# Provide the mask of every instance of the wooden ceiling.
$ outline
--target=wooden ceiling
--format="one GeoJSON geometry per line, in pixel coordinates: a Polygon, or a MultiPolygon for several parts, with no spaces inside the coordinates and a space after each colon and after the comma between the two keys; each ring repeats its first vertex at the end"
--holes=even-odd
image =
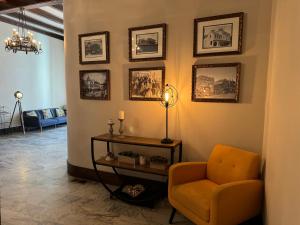
{"type": "Polygon", "coordinates": [[[19,18],[19,12],[21,7],[25,8],[26,22],[27,29],[32,31],[46,35],[60,40],[64,40],[63,10],[63,0],[0,0],[0,21],[6,23],[16,26],[20,25],[19,18]]]}

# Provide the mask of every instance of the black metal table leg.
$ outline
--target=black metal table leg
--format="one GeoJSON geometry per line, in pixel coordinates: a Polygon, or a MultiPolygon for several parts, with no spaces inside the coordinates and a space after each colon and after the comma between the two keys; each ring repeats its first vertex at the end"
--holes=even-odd
{"type": "Polygon", "coordinates": [[[171,166],[174,162],[174,153],[175,149],[173,148],[171,148],[171,166]]]}
{"type": "Polygon", "coordinates": [[[179,162],[182,162],[182,142],[179,146],[179,162]]]}
{"type": "Polygon", "coordinates": [[[110,142],[107,142],[107,153],[111,152],[110,151],[110,142]]]}
{"type": "MultiPolygon", "coordinates": [[[[121,177],[117,171],[115,167],[112,167],[112,168],[114,172],[119,178],[121,181],[121,177]]],[[[110,153],[110,142],[106,142],[107,144],[107,153],[110,153]]]]}
{"type": "Polygon", "coordinates": [[[106,185],[102,179],[100,174],[97,168],[97,167],[94,155],[94,138],[91,138],[91,153],[93,166],[96,173],[96,175],[99,181],[104,187],[111,195],[114,195],[113,191],[106,185]]]}

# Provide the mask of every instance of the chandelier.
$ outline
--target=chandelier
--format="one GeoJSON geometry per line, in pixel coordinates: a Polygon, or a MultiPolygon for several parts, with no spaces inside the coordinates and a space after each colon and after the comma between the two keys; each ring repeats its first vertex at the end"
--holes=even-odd
{"type": "Polygon", "coordinates": [[[15,53],[18,51],[24,51],[27,55],[28,53],[29,52],[35,52],[33,53],[38,54],[42,53],[41,42],[36,41],[38,40],[33,39],[33,33],[32,33],[26,29],[26,19],[25,12],[24,8],[20,8],[19,17],[19,22],[18,29],[13,29],[13,33],[11,39],[10,37],[5,40],[5,49],[7,52],[11,51],[15,53]]]}

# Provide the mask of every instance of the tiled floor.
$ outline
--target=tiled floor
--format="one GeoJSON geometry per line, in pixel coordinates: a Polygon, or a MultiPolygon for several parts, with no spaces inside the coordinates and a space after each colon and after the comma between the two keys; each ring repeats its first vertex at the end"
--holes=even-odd
{"type": "MultiPolygon", "coordinates": [[[[1,225],[102,225],[106,224],[113,225],[159,225],[168,224],[170,208],[166,200],[162,202],[154,209],[131,206],[116,200],[110,200],[106,191],[97,183],[89,181],[83,182],[80,180],[68,176],[66,170],[67,149],[66,132],[66,127],[54,129],[48,129],[41,133],[37,131],[29,132],[25,135],[21,134],[6,135],[0,136],[0,165],[1,197],[1,217],[2,221],[1,225]]],[[[192,225],[183,217],[176,214],[176,225],[192,225]]]]}

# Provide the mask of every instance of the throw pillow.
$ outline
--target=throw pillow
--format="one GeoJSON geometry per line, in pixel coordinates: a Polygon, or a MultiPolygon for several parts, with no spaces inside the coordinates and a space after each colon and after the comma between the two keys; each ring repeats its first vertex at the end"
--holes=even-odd
{"type": "Polygon", "coordinates": [[[64,110],[60,109],[61,108],[56,108],[56,113],[57,117],[64,117],[65,115],[65,114],[64,110]]]}
{"type": "Polygon", "coordinates": [[[29,111],[31,112],[26,112],[26,115],[29,116],[34,117],[38,117],[37,113],[34,111],[29,111]]]}
{"type": "Polygon", "coordinates": [[[43,111],[44,119],[49,119],[53,118],[53,116],[50,110],[51,109],[43,109],[45,110],[41,110],[43,111]]]}

